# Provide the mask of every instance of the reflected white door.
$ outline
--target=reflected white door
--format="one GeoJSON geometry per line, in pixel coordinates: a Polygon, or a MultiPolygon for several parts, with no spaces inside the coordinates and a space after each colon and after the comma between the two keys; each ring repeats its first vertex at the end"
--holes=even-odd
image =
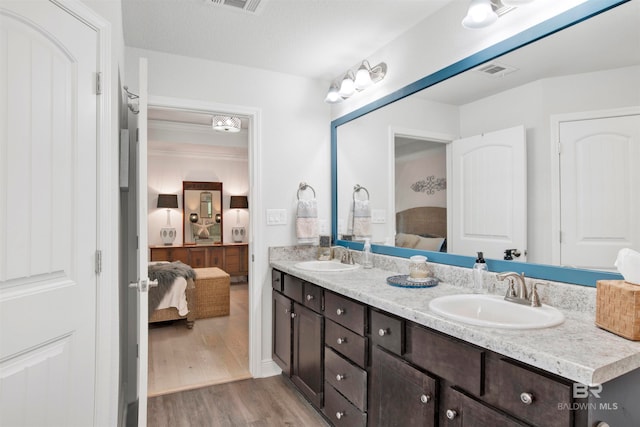
{"type": "Polygon", "coordinates": [[[623,116],[571,121],[560,123],[560,158],[561,228],[560,261],[562,265],[593,269],[614,270],[614,262],[620,248],[630,247],[640,251],[640,115],[623,116]]]}
{"type": "Polygon", "coordinates": [[[97,167],[97,108],[96,81],[98,37],[95,31],[75,16],[52,2],[4,2],[0,3],[0,230],[0,426],[94,426],[96,335],[97,167]]]}
{"type": "Polygon", "coordinates": [[[448,252],[463,255],[475,256],[481,250],[486,258],[503,259],[505,250],[510,249],[517,249],[521,255],[514,260],[526,261],[527,226],[526,150],[525,130],[523,126],[521,126],[461,139],[454,141],[447,146],[449,204],[448,252]]]}
{"type": "Polygon", "coordinates": [[[148,103],[147,82],[147,59],[142,57],[139,61],[138,107],[139,111],[137,126],[138,131],[137,152],[137,174],[136,178],[137,192],[137,229],[138,243],[137,262],[138,278],[137,287],[138,317],[137,321],[138,343],[137,389],[138,395],[138,427],[145,427],[147,422],[148,352],[148,289],[149,285],[148,272],[148,236],[147,219],[148,211],[147,196],[148,192],[147,185],[147,107],[148,103]]]}

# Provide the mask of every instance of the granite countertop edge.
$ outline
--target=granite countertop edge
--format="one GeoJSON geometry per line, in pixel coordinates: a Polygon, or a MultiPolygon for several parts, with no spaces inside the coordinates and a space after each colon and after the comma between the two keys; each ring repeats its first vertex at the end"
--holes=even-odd
{"type": "Polygon", "coordinates": [[[561,310],[565,316],[565,322],[557,326],[543,329],[513,330],[479,327],[447,319],[432,312],[428,306],[431,299],[445,295],[469,293],[469,289],[442,282],[435,287],[414,289],[392,287],[387,284],[386,278],[399,273],[376,268],[339,272],[316,272],[304,270],[294,267],[299,261],[273,260],[269,263],[274,268],[353,299],[443,333],[582,384],[592,385],[604,383],[640,367],[640,343],[628,340],[599,328],[594,324],[595,314],[565,310],[561,310]]]}

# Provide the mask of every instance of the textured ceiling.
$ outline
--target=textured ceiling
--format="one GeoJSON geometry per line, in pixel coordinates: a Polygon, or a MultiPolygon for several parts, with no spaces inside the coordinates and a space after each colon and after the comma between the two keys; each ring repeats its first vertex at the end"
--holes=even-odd
{"type": "Polygon", "coordinates": [[[212,5],[210,0],[123,0],[124,39],[127,46],[147,49],[270,70],[330,81],[447,4],[457,0],[264,0],[257,14],[235,10],[227,6],[212,5]]]}

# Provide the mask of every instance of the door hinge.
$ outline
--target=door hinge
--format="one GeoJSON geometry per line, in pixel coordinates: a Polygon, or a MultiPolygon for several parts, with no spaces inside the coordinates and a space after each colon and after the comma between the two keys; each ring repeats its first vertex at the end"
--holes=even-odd
{"type": "Polygon", "coordinates": [[[101,250],[96,250],[95,257],[95,272],[96,274],[100,274],[102,270],[102,254],[101,250]]]}
{"type": "Polygon", "coordinates": [[[251,256],[251,261],[254,262],[255,260],[255,256],[253,253],[251,256]]]}
{"type": "Polygon", "coordinates": [[[102,73],[101,72],[97,72],[96,75],[96,95],[101,95],[102,93],[101,77],[102,73]]]}
{"type": "Polygon", "coordinates": [[[558,234],[559,242],[560,243],[562,243],[562,231],[559,231],[559,236],[558,234]]]}
{"type": "Polygon", "coordinates": [[[557,154],[560,155],[562,154],[562,146],[560,141],[557,141],[557,154]]]}

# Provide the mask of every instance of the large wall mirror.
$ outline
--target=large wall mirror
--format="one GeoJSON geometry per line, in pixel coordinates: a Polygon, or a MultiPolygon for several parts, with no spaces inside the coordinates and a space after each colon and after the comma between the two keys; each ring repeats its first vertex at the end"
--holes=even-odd
{"type": "Polygon", "coordinates": [[[183,181],[183,233],[185,245],[194,244],[207,245],[218,244],[222,244],[223,235],[222,230],[223,223],[222,212],[222,182],[205,182],[183,181]]]}
{"type": "Polygon", "coordinates": [[[382,99],[332,122],[333,239],[343,245],[359,247],[360,243],[351,241],[347,222],[351,215],[354,184],[368,188],[371,217],[371,236],[375,252],[407,257],[423,250],[432,261],[471,268],[477,250],[487,253],[491,271],[520,270],[530,277],[594,286],[599,278],[619,278],[612,264],[620,247],[630,247],[640,251],[640,170],[637,166],[640,154],[640,1],[605,1],[584,3],[563,14],[422,79],[382,99]],[[511,250],[513,261],[504,259],[506,250],[511,250]]]}

